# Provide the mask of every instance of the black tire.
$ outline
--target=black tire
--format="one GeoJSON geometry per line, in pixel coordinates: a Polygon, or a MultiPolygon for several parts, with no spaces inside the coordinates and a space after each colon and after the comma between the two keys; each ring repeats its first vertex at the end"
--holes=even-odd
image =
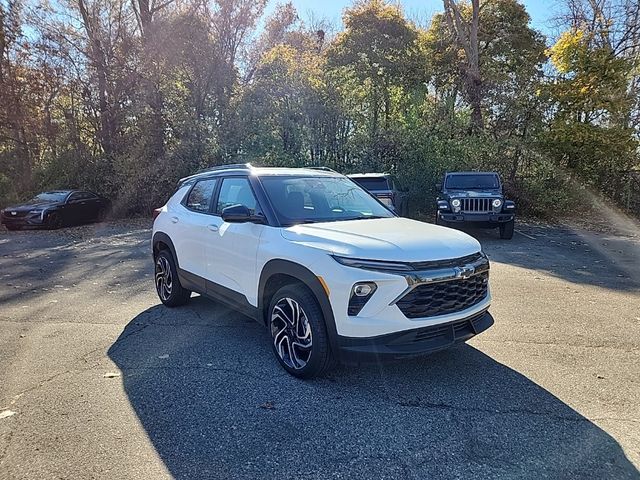
{"type": "Polygon", "coordinates": [[[439,212],[436,212],[435,217],[435,222],[433,222],[437,225],[443,225],[443,223],[440,219],[439,212]]]}
{"type": "Polygon", "coordinates": [[[503,239],[512,239],[514,232],[514,228],[515,222],[516,221],[512,220],[511,221],[504,223],[501,224],[499,228],[500,230],[500,238],[503,239]]]}
{"type": "Polygon", "coordinates": [[[47,220],[46,222],[47,228],[53,230],[58,229],[62,226],[62,222],[60,217],[58,213],[56,212],[52,212],[47,216],[47,220]]]}
{"type": "Polygon", "coordinates": [[[161,250],[155,257],[154,281],[157,293],[161,301],[165,306],[172,307],[176,307],[186,304],[192,292],[182,287],[178,277],[175,262],[171,253],[167,250],[161,250]]]}
{"type": "Polygon", "coordinates": [[[268,328],[271,336],[271,343],[274,354],[284,369],[290,374],[299,378],[307,379],[322,375],[328,371],[334,364],[327,333],[325,321],[322,311],[313,293],[305,286],[301,284],[285,285],[275,293],[270,302],[267,319],[268,328]],[[294,338],[298,346],[292,344],[290,338],[294,338]]]}

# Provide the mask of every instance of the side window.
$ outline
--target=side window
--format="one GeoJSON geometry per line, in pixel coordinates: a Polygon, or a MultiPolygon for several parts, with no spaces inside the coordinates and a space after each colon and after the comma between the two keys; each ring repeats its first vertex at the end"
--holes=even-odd
{"type": "Polygon", "coordinates": [[[216,179],[207,179],[198,181],[191,190],[185,203],[186,207],[191,210],[202,213],[208,213],[212,197],[216,184],[216,179]]]}
{"type": "Polygon", "coordinates": [[[89,192],[79,192],[73,195],[77,195],[77,197],[73,197],[77,200],[85,200],[94,199],[95,197],[94,195],[89,192]]]}
{"type": "Polygon", "coordinates": [[[250,210],[252,214],[260,213],[257,206],[257,202],[253,193],[248,179],[244,178],[225,178],[222,182],[217,202],[216,213],[220,215],[225,208],[231,206],[240,204],[245,206],[250,210]]]}
{"type": "Polygon", "coordinates": [[[68,199],[68,203],[71,203],[79,201],[82,198],[80,193],[76,192],[76,193],[71,194],[68,199]]]}

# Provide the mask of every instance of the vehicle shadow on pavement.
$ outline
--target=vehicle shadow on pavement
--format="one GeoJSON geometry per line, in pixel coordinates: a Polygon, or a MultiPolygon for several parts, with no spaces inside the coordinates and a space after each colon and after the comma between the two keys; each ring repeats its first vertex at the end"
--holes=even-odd
{"type": "Polygon", "coordinates": [[[616,441],[603,430],[526,377],[468,345],[414,360],[388,364],[338,368],[327,377],[311,381],[300,381],[283,372],[272,354],[266,330],[255,322],[197,296],[185,308],[169,309],[158,304],[133,318],[107,353],[122,372],[125,393],[157,452],[174,478],[499,478],[640,478],[639,474],[616,441]]]}

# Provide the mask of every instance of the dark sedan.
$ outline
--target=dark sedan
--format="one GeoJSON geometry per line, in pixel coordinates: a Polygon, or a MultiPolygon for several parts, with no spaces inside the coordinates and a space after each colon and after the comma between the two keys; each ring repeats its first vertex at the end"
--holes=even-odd
{"type": "Polygon", "coordinates": [[[58,190],[45,192],[22,204],[8,207],[0,212],[1,223],[9,230],[15,230],[25,227],[42,227],[52,229],[73,225],[103,220],[110,208],[110,201],[105,198],[91,192],[74,190],[58,190]]]}

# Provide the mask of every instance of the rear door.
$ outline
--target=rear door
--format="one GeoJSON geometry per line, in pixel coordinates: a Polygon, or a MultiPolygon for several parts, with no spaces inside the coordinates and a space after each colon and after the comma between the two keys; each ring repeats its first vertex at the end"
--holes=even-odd
{"type": "Polygon", "coordinates": [[[180,269],[198,277],[190,279],[199,285],[204,286],[204,280],[207,276],[207,264],[206,257],[207,245],[212,233],[209,229],[213,219],[211,211],[213,194],[219,181],[215,178],[206,178],[197,181],[189,191],[182,202],[175,211],[170,213],[170,220],[176,227],[172,230],[176,233],[172,237],[180,269]]]}
{"type": "Polygon", "coordinates": [[[246,298],[252,305],[257,306],[256,291],[257,280],[256,265],[258,248],[262,234],[267,227],[261,224],[249,223],[228,223],[223,221],[221,215],[224,208],[234,205],[244,205],[253,213],[258,214],[262,212],[248,178],[244,177],[226,177],[221,180],[215,205],[211,229],[208,233],[207,250],[209,270],[208,277],[213,284],[208,284],[207,293],[224,296],[228,300],[234,301],[241,304],[246,298]]]}

